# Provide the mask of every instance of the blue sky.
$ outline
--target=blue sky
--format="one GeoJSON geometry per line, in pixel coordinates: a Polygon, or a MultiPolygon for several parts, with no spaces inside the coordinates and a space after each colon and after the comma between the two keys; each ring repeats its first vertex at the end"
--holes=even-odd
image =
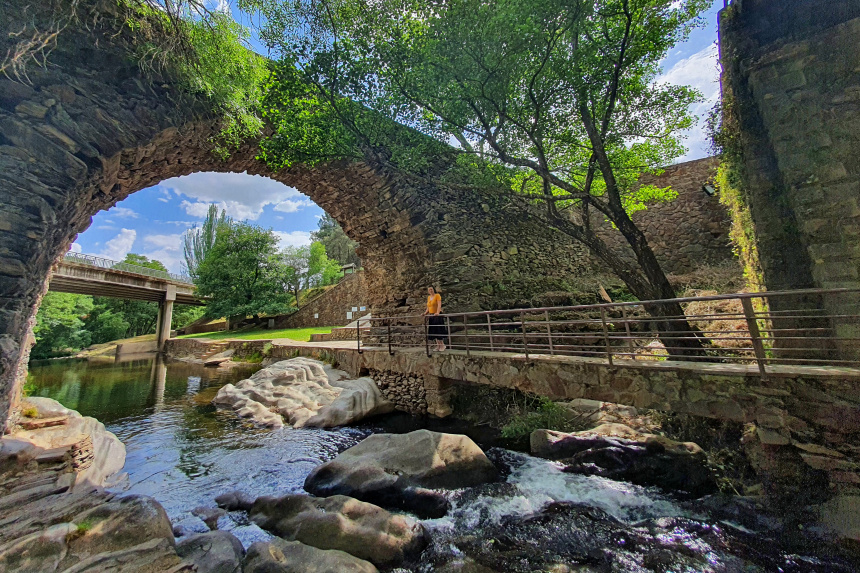
{"type": "MultiPolygon", "coordinates": [[[[235,219],[248,221],[274,230],[280,236],[282,246],[307,244],[324,211],[295,189],[263,177],[240,174],[197,173],[188,176],[169,179],[133,194],[110,209],[94,215],[91,227],[79,235],[71,249],[120,261],[131,251],[162,261],[171,271],[180,272],[182,259],[182,235],[189,229],[201,223],[210,204],[216,203],[235,219]]],[[[718,99],[719,94],[717,54],[717,13],[724,2],[715,0],[712,8],[705,13],[706,26],[693,32],[688,41],[674,49],[664,61],[661,81],[694,86],[704,94],[706,101],[693,107],[693,112],[703,118],[718,99]]],[[[688,153],[678,161],[702,158],[709,154],[704,129],[704,123],[702,119],[687,135],[688,153]]],[[[225,6],[225,0],[213,0],[213,6],[225,6]]]]}

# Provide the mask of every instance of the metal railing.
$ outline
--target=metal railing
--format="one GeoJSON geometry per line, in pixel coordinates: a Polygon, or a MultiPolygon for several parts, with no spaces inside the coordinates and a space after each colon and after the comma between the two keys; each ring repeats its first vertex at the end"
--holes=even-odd
{"type": "Polygon", "coordinates": [[[64,262],[86,265],[112,270],[131,273],[178,282],[189,284],[193,284],[192,279],[186,275],[178,274],[124,262],[116,261],[100,257],[79,253],[69,252],[64,255],[64,262]]]}
{"type": "Polygon", "coordinates": [[[813,289],[782,292],[743,293],[650,301],[457,313],[439,315],[440,325],[430,325],[427,316],[397,316],[362,319],[356,325],[357,347],[384,347],[392,354],[398,349],[424,348],[429,357],[438,338],[449,348],[467,353],[484,351],[539,355],[577,356],[603,359],[610,365],[619,360],[647,361],[672,360],[712,363],[756,365],[762,377],[767,375],[769,366],[786,365],[860,367],[860,289],[813,289]],[[671,310],[681,308],[684,314],[673,314],[671,310]]]}

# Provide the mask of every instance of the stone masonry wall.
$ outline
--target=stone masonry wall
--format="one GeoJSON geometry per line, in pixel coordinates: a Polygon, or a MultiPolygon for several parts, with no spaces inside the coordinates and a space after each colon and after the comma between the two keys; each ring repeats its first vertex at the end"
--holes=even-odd
{"type": "MultiPolygon", "coordinates": [[[[855,0],[787,0],[779,3],[760,0],[737,0],[721,13],[720,34],[723,91],[738,127],[739,156],[735,161],[753,219],[765,286],[772,291],[800,288],[860,288],[860,49],[860,4],[855,0]]],[[[825,304],[832,314],[858,314],[860,296],[825,297],[825,304]]],[[[860,325],[855,321],[843,321],[832,324],[838,336],[860,338],[860,325]]],[[[848,340],[838,349],[843,357],[860,359],[860,344],[848,340]]]]}
{"type": "MultiPolygon", "coordinates": [[[[704,266],[715,266],[728,263],[735,260],[729,238],[731,220],[725,208],[720,204],[717,196],[708,196],[703,189],[704,185],[712,182],[718,163],[717,158],[708,158],[668,166],[660,176],[643,176],[641,184],[652,184],[659,187],[670,187],[679,194],[674,201],[652,205],[646,210],[635,213],[631,218],[643,231],[665,271],[669,273],[683,274],[704,266]]],[[[612,249],[627,251],[631,259],[633,255],[621,234],[611,229],[608,224],[601,220],[593,222],[602,226],[601,236],[612,249]]]]}
{"type": "Polygon", "coordinates": [[[307,303],[303,307],[293,314],[280,316],[275,318],[275,328],[301,328],[319,326],[342,326],[348,324],[352,320],[347,318],[347,313],[354,307],[360,308],[365,307],[366,311],[357,311],[353,314],[353,318],[358,318],[369,312],[368,301],[363,270],[355,273],[345,275],[338,283],[307,303]]]}

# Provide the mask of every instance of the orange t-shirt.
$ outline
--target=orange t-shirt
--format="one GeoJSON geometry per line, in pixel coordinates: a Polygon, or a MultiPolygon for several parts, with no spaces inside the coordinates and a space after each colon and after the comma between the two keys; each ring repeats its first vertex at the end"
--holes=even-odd
{"type": "Polygon", "coordinates": [[[441,298],[440,294],[436,293],[437,294],[428,295],[427,302],[427,310],[428,314],[435,314],[441,310],[441,298]]]}

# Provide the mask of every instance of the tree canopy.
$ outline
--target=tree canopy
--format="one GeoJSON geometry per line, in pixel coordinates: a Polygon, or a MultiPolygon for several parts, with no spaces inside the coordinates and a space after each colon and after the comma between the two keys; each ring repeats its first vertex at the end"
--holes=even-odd
{"type": "MultiPolygon", "coordinates": [[[[701,95],[691,88],[657,82],[661,60],[701,22],[699,16],[711,0],[379,0],[371,3],[363,0],[244,0],[243,4],[263,14],[261,36],[281,59],[264,97],[266,117],[277,129],[263,145],[265,159],[276,166],[341,157],[362,156],[446,184],[445,176],[433,175],[431,145],[405,130],[394,131],[378,118],[392,119],[442,143],[456,143],[454,177],[446,181],[463,180],[505,190],[554,229],[588,246],[641,300],[673,298],[675,293],[644,235],[630,218],[650,202],[672,200],[674,191],[637,184],[642,173],[655,173],[684,153],[681,136],[694,120],[688,109],[701,95]],[[594,225],[604,221],[623,236],[634,255],[633,262],[604,242],[594,225]]],[[[680,309],[668,305],[651,310],[681,316],[680,309]]],[[[666,330],[688,329],[683,325],[667,325],[666,330]]]]}
{"type": "Polygon", "coordinates": [[[360,267],[360,260],[356,252],[357,242],[349,238],[335,219],[326,213],[322,216],[318,222],[318,230],[311,234],[312,241],[319,242],[325,247],[325,251],[328,257],[337,261],[342,265],[353,264],[360,267]]]}
{"type": "Polygon", "coordinates": [[[290,294],[286,288],[284,267],[278,248],[278,239],[272,231],[245,223],[235,223],[219,232],[213,246],[198,268],[196,284],[199,295],[211,298],[206,307],[206,315],[213,318],[283,313],[293,307],[290,294]]]}

